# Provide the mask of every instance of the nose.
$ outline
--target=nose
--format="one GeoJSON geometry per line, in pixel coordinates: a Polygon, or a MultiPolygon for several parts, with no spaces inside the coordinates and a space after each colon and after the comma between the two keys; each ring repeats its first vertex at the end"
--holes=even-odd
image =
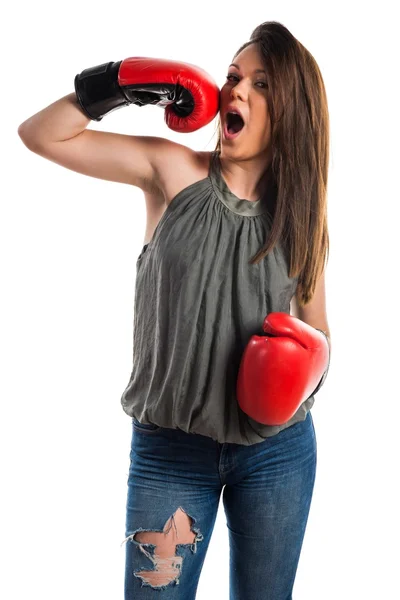
{"type": "Polygon", "coordinates": [[[240,82],[236,83],[231,89],[231,97],[234,99],[239,98],[243,101],[246,101],[248,96],[248,85],[247,87],[244,77],[240,82]]]}

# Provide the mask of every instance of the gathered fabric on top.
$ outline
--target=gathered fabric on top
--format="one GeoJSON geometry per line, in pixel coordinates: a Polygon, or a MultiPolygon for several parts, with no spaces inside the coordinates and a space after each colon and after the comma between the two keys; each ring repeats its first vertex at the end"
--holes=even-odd
{"type": "Polygon", "coordinates": [[[296,290],[297,278],[288,277],[288,264],[283,248],[279,245],[257,264],[248,264],[250,260],[264,244],[270,231],[271,219],[263,198],[254,202],[239,198],[230,191],[222,175],[219,153],[215,150],[211,155],[209,176],[186,187],[173,198],[161,218],[149,243],[144,246],[136,264],[133,335],[133,365],[129,381],[121,397],[124,412],[142,422],[208,436],[221,443],[255,444],[304,419],[314,403],[314,395],[304,402],[289,422],[279,426],[268,426],[251,419],[240,409],[236,394],[236,384],[242,354],[252,335],[263,335],[262,323],[269,312],[290,312],[290,302],[296,290]]]}

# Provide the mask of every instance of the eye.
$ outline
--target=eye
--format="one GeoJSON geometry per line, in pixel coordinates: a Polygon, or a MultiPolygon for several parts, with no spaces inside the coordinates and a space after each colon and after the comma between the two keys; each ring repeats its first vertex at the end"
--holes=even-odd
{"type": "MultiPolygon", "coordinates": [[[[238,80],[238,78],[236,75],[232,74],[228,74],[226,78],[227,81],[231,81],[232,76],[235,80],[238,80]]],[[[268,87],[267,83],[263,81],[259,81],[255,83],[258,84],[256,85],[261,84],[262,88],[263,89],[268,87]]]]}

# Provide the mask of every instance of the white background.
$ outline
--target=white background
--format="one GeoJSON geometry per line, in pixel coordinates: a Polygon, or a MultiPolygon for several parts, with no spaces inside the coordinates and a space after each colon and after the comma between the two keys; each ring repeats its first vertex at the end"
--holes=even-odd
{"type": "MultiPolygon", "coordinates": [[[[120,406],[120,396],[128,381],[131,367],[135,262],[144,242],[145,204],[141,189],[79,175],[28,151],[16,133],[21,122],[73,90],[74,76],[85,68],[134,56],[155,56],[201,65],[222,86],[234,53],[260,22],[280,20],[311,52],[320,66],[327,90],[331,122],[331,157],[328,201],[331,248],[327,274],[327,311],[332,340],[332,358],[329,376],[312,409],[318,444],[318,467],[313,499],[294,590],[294,600],[348,600],[398,597],[399,459],[398,321],[396,317],[398,296],[399,52],[393,2],[300,2],[278,3],[275,11],[268,2],[135,3],[94,4],[74,1],[58,4],[38,0],[3,11],[1,231],[1,447],[1,568],[0,595],[8,600],[36,597],[42,600],[122,600],[125,554],[124,533],[131,422],[120,406]]],[[[88,128],[125,133],[163,136],[202,151],[215,147],[215,122],[192,134],[177,134],[167,128],[161,108],[132,106],[116,111],[88,128]]],[[[228,600],[228,534],[222,502],[199,584],[197,598],[228,600]]]]}

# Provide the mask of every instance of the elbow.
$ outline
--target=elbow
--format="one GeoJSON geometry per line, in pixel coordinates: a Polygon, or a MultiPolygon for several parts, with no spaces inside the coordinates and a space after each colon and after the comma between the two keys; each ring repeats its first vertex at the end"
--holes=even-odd
{"type": "Polygon", "coordinates": [[[37,144],[33,138],[27,134],[23,127],[23,123],[22,125],[20,125],[17,131],[19,137],[25,146],[30,150],[34,152],[36,151],[37,145],[37,144]]]}

